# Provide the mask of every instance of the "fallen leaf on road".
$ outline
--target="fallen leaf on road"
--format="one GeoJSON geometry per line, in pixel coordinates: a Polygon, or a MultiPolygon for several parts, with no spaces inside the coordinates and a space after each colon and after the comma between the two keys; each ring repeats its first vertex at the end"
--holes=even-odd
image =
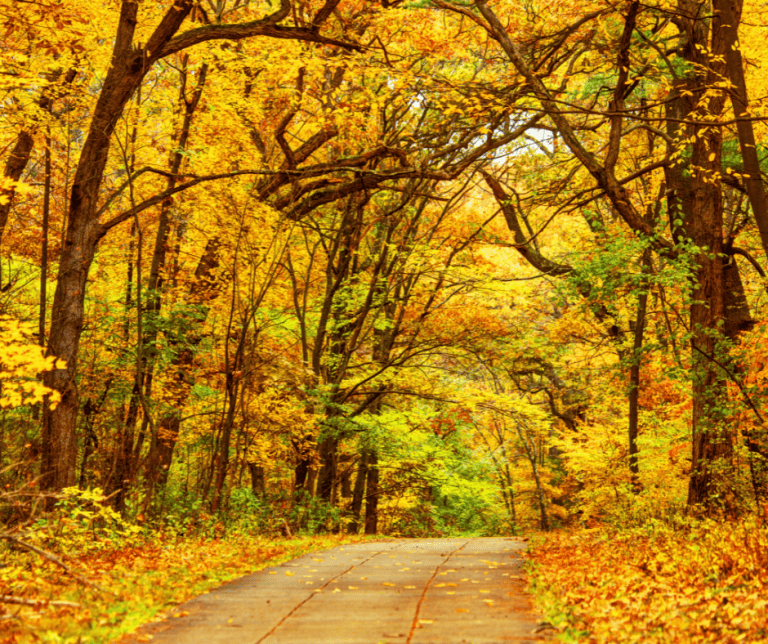
{"type": "Polygon", "coordinates": [[[460,613],[468,613],[469,611],[469,609],[463,608],[459,608],[455,609],[455,612],[460,613]]]}
{"type": "Polygon", "coordinates": [[[383,585],[388,586],[395,586],[395,584],[393,583],[387,582],[383,582],[383,585]]]}

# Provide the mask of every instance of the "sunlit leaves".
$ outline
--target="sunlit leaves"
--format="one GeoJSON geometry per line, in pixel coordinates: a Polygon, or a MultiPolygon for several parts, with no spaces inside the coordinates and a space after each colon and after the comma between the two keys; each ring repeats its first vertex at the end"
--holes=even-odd
{"type": "Polygon", "coordinates": [[[533,563],[534,584],[539,588],[551,622],[562,632],[566,641],[592,642],[685,643],[719,641],[762,641],[765,637],[766,583],[765,565],[768,546],[765,530],[752,523],[707,523],[686,525],[677,521],[668,526],[651,521],[647,528],[617,534],[594,531],[552,535],[534,548],[533,563]]]}
{"type": "Polygon", "coordinates": [[[30,341],[29,329],[17,320],[7,316],[0,316],[0,407],[13,408],[41,402],[47,395],[50,405],[55,406],[61,395],[48,389],[38,380],[38,376],[44,372],[58,367],[55,356],[45,357],[43,349],[30,341]]]}

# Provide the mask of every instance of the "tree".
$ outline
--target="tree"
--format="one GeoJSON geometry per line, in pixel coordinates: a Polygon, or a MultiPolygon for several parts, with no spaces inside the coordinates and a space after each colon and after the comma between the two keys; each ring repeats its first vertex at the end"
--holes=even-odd
{"type": "Polygon", "coordinates": [[[579,165],[591,175],[596,187],[626,225],[662,256],[671,259],[686,257],[692,263],[690,311],[693,412],[693,469],[690,482],[689,504],[712,509],[727,492],[732,439],[723,410],[726,400],[723,342],[749,327],[751,319],[745,305],[736,263],[724,261],[733,240],[724,240],[721,162],[725,100],[723,78],[729,78],[724,51],[734,23],[723,29],[722,13],[710,13],[708,3],[682,0],[668,14],[665,8],[648,8],[637,2],[628,2],[621,13],[621,27],[613,20],[614,10],[606,6],[583,14],[569,24],[524,43],[515,30],[507,31],[494,10],[483,0],[473,2],[474,9],[436,0],[435,5],[469,18],[496,41],[519,76],[526,82],[530,109],[542,110],[579,165]],[[604,84],[591,104],[561,98],[569,79],[560,80],[557,71],[567,60],[572,69],[587,49],[574,44],[578,35],[599,21],[616,34],[609,42],[614,62],[613,69],[602,71],[604,84]],[[644,166],[621,179],[623,145],[637,128],[658,134],[642,93],[655,88],[654,100],[665,106],[665,115],[653,114],[666,125],[667,153],[660,159],[649,158],[644,166]],[[670,239],[644,217],[627,184],[660,168],[664,168],[670,239]],[[660,48],[654,40],[670,23],[676,26],[679,61],[676,65],[661,51],[664,68],[652,62],[660,48]],[[667,75],[671,79],[668,90],[661,81],[667,75]],[[592,137],[592,130],[604,132],[603,137],[592,137]]]}
{"type": "Polygon", "coordinates": [[[134,42],[139,21],[139,2],[124,0],[121,5],[109,69],[106,73],[73,180],[65,240],[60,259],[59,279],[54,297],[48,352],[66,361],[66,368],[47,373],[45,380],[47,386],[61,393],[62,401],[56,409],[46,414],[44,422],[42,470],[46,487],[60,489],[75,482],[76,426],[79,399],[75,379],[80,338],[83,322],[83,306],[88,275],[98,243],[110,229],[146,208],[199,181],[194,179],[176,186],[105,222],[100,221],[100,190],[109,153],[111,138],[121,114],[149,69],[159,60],[203,42],[214,40],[235,40],[258,36],[293,39],[351,47],[355,46],[321,36],[319,30],[340,0],[330,0],[324,4],[309,27],[284,27],[279,24],[291,14],[290,0],[282,0],[279,11],[262,18],[239,24],[209,24],[178,33],[196,6],[192,0],[173,3],[162,16],[143,46],[134,42]]]}

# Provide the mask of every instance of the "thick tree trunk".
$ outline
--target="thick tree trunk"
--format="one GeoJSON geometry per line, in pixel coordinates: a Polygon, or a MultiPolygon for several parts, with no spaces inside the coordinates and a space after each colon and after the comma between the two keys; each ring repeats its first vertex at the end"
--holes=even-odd
{"type": "Polygon", "coordinates": [[[701,185],[701,192],[695,198],[693,211],[696,224],[691,231],[695,245],[708,249],[699,253],[690,313],[692,336],[692,382],[693,405],[692,415],[693,435],[692,465],[688,501],[691,506],[703,506],[709,510],[727,486],[729,460],[732,452],[732,437],[727,425],[724,413],[726,394],[725,376],[717,363],[724,361],[722,342],[722,327],[725,311],[721,227],[720,195],[701,185]]]}
{"type": "Polygon", "coordinates": [[[61,393],[61,401],[54,411],[46,408],[44,416],[41,484],[44,489],[60,489],[74,484],[77,451],[76,428],[79,400],[76,378],[80,339],[84,321],[84,304],[88,275],[102,231],[97,216],[99,192],[108,156],[110,140],[119,118],[146,71],[142,52],[132,48],[133,34],[136,26],[138,3],[125,1],[122,5],[118,29],[113,50],[112,64],[104,81],[73,181],[66,233],[60,258],[59,277],[54,297],[48,353],[66,362],[66,366],[46,373],[44,380],[45,385],[61,393]]]}
{"type": "Polygon", "coordinates": [[[750,120],[748,91],[744,71],[744,65],[738,40],[738,32],[744,0],[712,0],[713,10],[719,17],[716,27],[721,31],[715,36],[723,41],[728,78],[733,86],[729,92],[733,110],[737,119],[737,130],[744,169],[743,178],[752,208],[754,218],[758,228],[764,253],[768,259],[768,205],[757,152],[756,139],[753,126],[750,120]]]}
{"type": "MultiPolygon", "coordinates": [[[[685,206],[684,231],[696,247],[694,283],[690,308],[692,364],[692,466],[688,497],[689,506],[711,511],[724,502],[729,504],[730,471],[733,441],[725,413],[727,394],[725,373],[720,365],[727,359],[724,330],[726,315],[726,287],[723,254],[723,203],[720,179],[723,129],[714,125],[687,125],[691,150],[690,175],[680,186],[685,206]]],[[[687,95],[681,101],[686,119],[708,121],[719,117],[724,109],[726,97],[723,92],[705,98],[704,89],[715,87],[726,72],[723,60],[725,44],[719,18],[716,14],[708,23],[700,18],[708,13],[706,5],[696,0],[679,0],[680,15],[676,20],[683,36],[682,56],[692,63],[692,70],[678,82],[673,92],[687,95]]]]}

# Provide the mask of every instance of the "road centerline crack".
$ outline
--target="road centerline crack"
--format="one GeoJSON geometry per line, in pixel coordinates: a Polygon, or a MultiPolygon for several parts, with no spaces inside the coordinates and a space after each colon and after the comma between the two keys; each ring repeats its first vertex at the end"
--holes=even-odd
{"type": "Polygon", "coordinates": [[[304,605],[334,582],[356,568],[363,565],[372,559],[384,553],[401,548],[401,544],[390,550],[385,550],[379,551],[371,555],[367,558],[351,566],[337,575],[331,578],[323,585],[318,589],[313,590],[312,593],[299,603],[287,614],[279,620],[276,625],[253,644],[262,644],[268,638],[283,624],[292,616],[304,605]]]}
{"type": "Polygon", "coordinates": [[[414,617],[408,637],[405,644],[410,644],[419,622],[419,616],[422,604],[432,583],[438,574],[441,568],[447,564],[451,557],[467,546],[471,542],[467,541],[463,545],[448,554],[444,561],[438,565],[430,578],[425,585],[416,607],[414,617]]]}

